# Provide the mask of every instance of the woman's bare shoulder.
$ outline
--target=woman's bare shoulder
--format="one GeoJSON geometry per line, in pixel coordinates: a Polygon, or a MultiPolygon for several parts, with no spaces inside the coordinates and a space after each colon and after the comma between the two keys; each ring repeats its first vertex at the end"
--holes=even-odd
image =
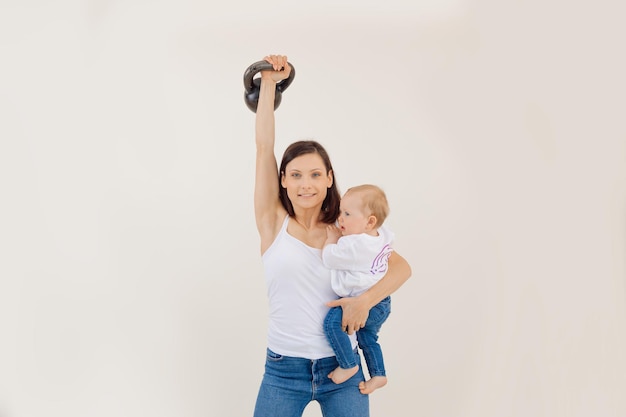
{"type": "Polygon", "coordinates": [[[263,254],[272,244],[278,235],[288,214],[281,204],[274,213],[273,215],[269,213],[262,219],[257,219],[257,227],[261,242],[261,254],[263,254]]]}

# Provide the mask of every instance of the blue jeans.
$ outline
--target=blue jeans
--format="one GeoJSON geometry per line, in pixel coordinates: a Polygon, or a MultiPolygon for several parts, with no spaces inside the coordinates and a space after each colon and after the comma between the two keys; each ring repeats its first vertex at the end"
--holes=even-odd
{"type": "MultiPolygon", "coordinates": [[[[358,386],[364,379],[362,371],[357,372],[352,378],[341,384],[335,384],[326,376],[338,366],[335,356],[314,360],[279,355],[267,349],[265,371],[255,406],[254,417],[301,417],[306,406],[312,401],[317,401],[320,405],[323,417],[369,417],[369,397],[360,393],[358,386]]],[[[359,355],[355,348],[353,352],[354,359],[359,361],[359,355]]]]}
{"type": "MultiPolygon", "coordinates": [[[[391,297],[386,297],[369,311],[369,315],[364,327],[357,332],[357,338],[358,344],[364,355],[370,377],[379,376],[386,376],[385,367],[381,348],[378,342],[378,334],[383,324],[391,313],[391,297]]],[[[341,325],[342,319],[342,311],[341,307],[335,307],[330,309],[325,319],[324,326],[324,331],[335,354],[340,367],[346,369],[352,368],[361,362],[356,361],[352,351],[351,343],[349,337],[343,330],[341,325]]]]}

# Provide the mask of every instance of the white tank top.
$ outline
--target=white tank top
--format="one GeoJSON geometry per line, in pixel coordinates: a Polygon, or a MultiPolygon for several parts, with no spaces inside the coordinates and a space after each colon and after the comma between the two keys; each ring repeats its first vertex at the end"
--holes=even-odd
{"type": "MultiPolygon", "coordinates": [[[[287,226],[291,217],[287,216],[275,240],[262,256],[268,294],[269,308],[268,348],[281,355],[312,359],[318,359],[335,355],[324,334],[323,327],[324,318],[329,309],[324,303],[338,298],[331,286],[331,272],[322,262],[321,249],[311,247],[287,233],[287,226]]],[[[356,338],[354,333],[351,337],[353,349],[356,345],[356,338]]]]}

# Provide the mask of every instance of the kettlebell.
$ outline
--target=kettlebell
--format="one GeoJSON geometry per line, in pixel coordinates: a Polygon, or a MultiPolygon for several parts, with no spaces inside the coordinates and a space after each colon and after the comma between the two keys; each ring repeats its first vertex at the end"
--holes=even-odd
{"type": "MultiPolygon", "coordinates": [[[[261,78],[254,78],[254,75],[261,71],[268,70],[273,70],[273,65],[263,60],[254,63],[248,67],[244,73],[243,79],[245,91],[244,96],[244,100],[248,108],[255,113],[258,105],[260,90],[261,78]]],[[[274,110],[277,109],[281,102],[282,94],[292,82],[295,76],[295,69],[292,64],[288,62],[291,67],[291,72],[289,77],[276,84],[276,90],[274,104],[274,110]]]]}

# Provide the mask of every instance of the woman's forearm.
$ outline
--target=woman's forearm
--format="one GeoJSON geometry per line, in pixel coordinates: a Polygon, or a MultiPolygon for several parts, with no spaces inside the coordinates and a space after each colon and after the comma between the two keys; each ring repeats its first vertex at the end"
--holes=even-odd
{"type": "Polygon", "coordinates": [[[287,60],[287,56],[275,55],[269,55],[264,58],[266,62],[272,64],[272,69],[261,71],[259,96],[257,104],[255,129],[257,152],[263,155],[271,153],[273,159],[275,135],[275,127],[274,104],[276,96],[276,91],[277,83],[281,82],[289,77],[292,69],[287,60]]]}
{"type": "Polygon", "coordinates": [[[389,267],[388,271],[384,277],[364,293],[355,297],[348,297],[342,298],[328,302],[326,306],[333,307],[341,307],[343,311],[342,324],[342,328],[346,329],[347,333],[351,334],[364,326],[368,317],[369,310],[382,300],[400,288],[408,279],[411,275],[411,268],[407,261],[397,253],[393,252],[389,259],[389,267]]]}
{"type": "Polygon", "coordinates": [[[270,79],[263,79],[261,83],[256,114],[256,123],[255,128],[257,149],[269,148],[273,152],[275,133],[275,127],[274,104],[276,83],[270,79]]]}
{"type": "Polygon", "coordinates": [[[379,302],[400,288],[410,277],[412,272],[409,264],[404,258],[395,252],[392,253],[389,259],[389,266],[388,271],[385,276],[367,291],[359,296],[363,298],[363,300],[370,308],[374,306],[379,302]]]}

